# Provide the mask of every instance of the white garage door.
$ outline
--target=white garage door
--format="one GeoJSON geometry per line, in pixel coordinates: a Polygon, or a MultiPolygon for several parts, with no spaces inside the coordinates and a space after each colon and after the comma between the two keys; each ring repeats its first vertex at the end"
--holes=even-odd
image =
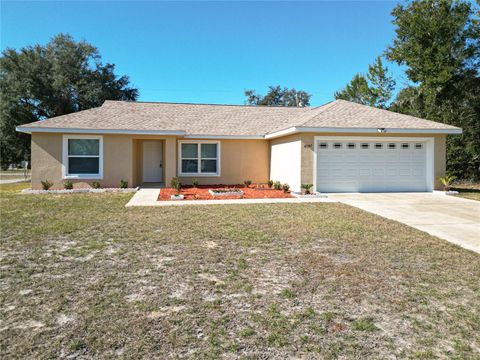
{"type": "Polygon", "coordinates": [[[427,149],[426,142],[416,141],[382,141],[364,141],[358,140],[340,141],[330,140],[324,141],[320,140],[316,141],[317,161],[317,191],[326,192],[378,192],[401,191],[427,191],[426,160],[427,149]]]}

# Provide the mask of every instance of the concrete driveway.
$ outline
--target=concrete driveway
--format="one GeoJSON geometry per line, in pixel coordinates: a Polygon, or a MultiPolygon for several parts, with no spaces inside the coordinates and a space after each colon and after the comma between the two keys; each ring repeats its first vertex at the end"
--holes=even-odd
{"type": "Polygon", "coordinates": [[[329,198],[405,224],[474,251],[480,253],[480,202],[451,196],[447,196],[442,193],[368,193],[363,194],[330,194],[329,198]]]}

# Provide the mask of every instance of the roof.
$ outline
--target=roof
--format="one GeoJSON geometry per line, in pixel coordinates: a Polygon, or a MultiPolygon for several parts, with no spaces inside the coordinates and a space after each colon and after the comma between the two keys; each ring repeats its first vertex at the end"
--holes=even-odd
{"type": "Polygon", "coordinates": [[[271,137],[288,129],[304,129],[302,131],[328,129],[359,130],[384,128],[401,130],[458,133],[461,129],[448,125],[341,100],[336,100],[322,106],[310,108],[233,105],[166,103],[107,101],[100,107],[60,116],[19,126],[16,130],[26,132],[68,132],[154,134],[171,134],[192,137],[196,136],[225,137],[271,137]]]}

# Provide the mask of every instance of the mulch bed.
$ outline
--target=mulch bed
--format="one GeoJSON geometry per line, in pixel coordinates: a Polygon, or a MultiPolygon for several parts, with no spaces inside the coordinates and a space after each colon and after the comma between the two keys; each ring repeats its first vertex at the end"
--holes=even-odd
{"type": "MultiPolygon", "coordinates": [[[[184,200],[208,200],[231,199],[251,199],[274,198],[290,198],[292,197],[289,192],[286,193],[282,190],[276,190],[268,188],[266,185],[260,184],[253,184],[248,188],[243,185],[218,185],[201,185],[195,188],[191,186],[183,186],[179,194],[184,195],[184,200]],[[239,189],[244,193],[243,197],[238,195],[222,195],[213,197],[209,192],[210,189],[214,190],[217,189],[239,189]]],[[[171,201],[171,195],[177,194],[174,188],[162,188],[158,200],[161,201],[171,201]]]]}

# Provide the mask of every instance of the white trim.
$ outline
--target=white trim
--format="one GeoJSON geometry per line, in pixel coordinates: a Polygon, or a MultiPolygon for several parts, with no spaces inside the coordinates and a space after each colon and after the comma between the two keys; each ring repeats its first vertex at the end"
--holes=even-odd
{"type": "Polygon", "coordinates": [[[434,160],[435,152],[434,150],[435,146],[435,137],[391,137],[387,136],[383,137],[344,136],[314,136],[314,148],[313,171],[313,179],[314,191],[317,192],[317,160],[318,142],[323,141],[357,141],[392,142],[412,141],[425,142],[426,144],[426,183],[427,191],[432,192],[434,189],[435,172],[434,166],[435,158],[434,160]]]}
{"type": "MultiPolygon", "coordinates": [[[[15,131],[26,133],[38,132],[43,133],[68,133],[91,134],[119,134],[142,135],[170,135],[183,136],[189,139],[193,138],[202,139],[271,139],[296,133],[303,132],[309,133],[316,132],[349,133],[379,133],[379,128],[352,128],[346,127],[342,128],[324,127],[292,127],[264,135],[186,135],[186,131],[178,130],[138,130],[116,129],[91,129],[69,128],[26,127],[18,126],[15,131]]],[[[462,134],[462,129],[458,128],[452,129],[415,129],[393,128],[385,128],[382,133],[388,133],[423,134],[462,134]]]]}
{"type": "Polygon", "coordinates": [[[183,136],[187,133],[185,131],[175,130],[137,130],[115,129],[90,129],[68,128],[58,128],[36,127],[16,127],[16,131],[26,133],[38,132],[47,133],[63,133],[96,134],[120,134],[143,135],[174,135],[183,136]]]}
{"type": "MultiPolygon", "coordinates": [[[[199,141],[195,140],[179,140],[178,143],[178,148],[177,155],[178,153],[177,166],[177,175],[180,177],[217,177],[221,176],[221,145],[220,141],[216,141],[202,140],[199,141]],[[181,145],[184,144],[189,144],[187,143],[194,144],[217,144],[217,159],[216,157],[217,165],[217,173],[203,173],[199,172],[195,173],[182,173],[182,154],[181,145]]],[[[199,145],[198,150],[197,158],[199,162],[198,165],[200,167],[201,154],[200,152],[201,150],[199,145]]]]}
{"type": "Polygon", "coordinates": [[[103,153],[103,136],[99,135],[63,135],[62,140],[62,179],[103,179],[103,164],[104,160],[103,153]],[[68,174],[68,139],[99,139],[99,156],[98,154],[99,162],[99,174],[68,174]]]}
{"type": "MultiPolygon", "coordinates": [[[[350,128],[346,127],[342,128],[326,127],[291,127],[286,129],[271,133],[265,135],[265,139],[270,139],[288,135],[296,133],[305,132],[309,133],[316,132],[349,133],[379,133],[379,128],[350,128]]],[[[402,133],[409,134],[461,134],[463,130],[459,128],[451,129],[421,129],[389,128],[380,128],[384,131],[380,133],[391,133],[398,134],[402,133]]]]}
{"type": "Polygon", "coordinates": [[[260,135],[185,135],[184,138],[187,139],[255,139],[264,140],[266,136],[260,135]]]}

